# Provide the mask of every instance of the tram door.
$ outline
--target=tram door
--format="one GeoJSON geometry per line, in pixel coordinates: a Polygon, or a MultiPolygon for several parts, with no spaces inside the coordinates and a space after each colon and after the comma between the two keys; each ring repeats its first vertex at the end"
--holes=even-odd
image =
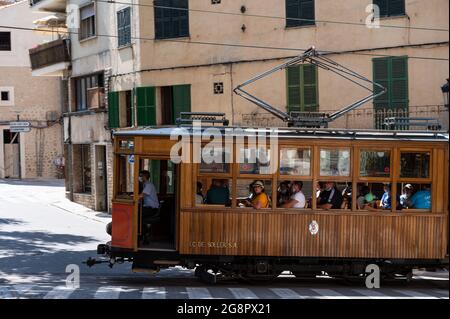
{"type": "MultiPolygon", "coordinates": [[[[177,173],[178,165],[173,164],[170,160],[163,160],[157,159],[145,158],[140,160],[140,176],[146,175],[146,171],[151,175],[148,182],[152,184],[146,189],[155,189],[159,205],[159,209],[144,207],[155,201],[143,198],[139,202],[139,226],[138,247],[152,249],[175,249],[175,227],[177,204],[176,196],[177,180],[177,173]]],[[[146,184],[140,181],[139,184],[139,194],[142,194],[146,184]]],[[[143,193],[142,197],[149,196],[143,193]]]]}

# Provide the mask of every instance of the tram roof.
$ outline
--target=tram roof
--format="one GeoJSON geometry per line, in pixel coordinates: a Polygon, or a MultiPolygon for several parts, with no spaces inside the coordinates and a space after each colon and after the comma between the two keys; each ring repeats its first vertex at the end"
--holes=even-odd
{"type": "Polygon", "coordinates": [[[261,128],[239,127],[203,126],[199,128],[191,126],[172,126],[170,127],[146,127],[134,129],[125,129],[112,132],[116,136],[148,136],[169,137],[173,134],[181,135],[186,133],[192,136],[203,134],[205,130],[214,128],[218,130],[221,134],[229,136],[256,136],[264,133],[269,137],[271,133],[276,134],[281,138],[318,139],[337,139],[360,140],[397,140],[420,141],[440,141],[449,142],[449,133],[444,131],[396,131],[333,129],[334,128],[324,129],[292,128],[261,128]]]}

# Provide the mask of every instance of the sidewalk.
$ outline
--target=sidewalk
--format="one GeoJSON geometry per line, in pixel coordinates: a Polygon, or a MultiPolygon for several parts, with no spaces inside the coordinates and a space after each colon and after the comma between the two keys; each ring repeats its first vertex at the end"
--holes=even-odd
{"type": "Polygon", "coordinates": [[[77,215],[87,219],[93,220],[101,223],[106,224],[105,225],[111,221],[111,215],[106,212],[101,212],[95,211],[84,206],[73,202],[67,199],[50,203],[50,205],[56,207],[69,213],[77,215]]]}

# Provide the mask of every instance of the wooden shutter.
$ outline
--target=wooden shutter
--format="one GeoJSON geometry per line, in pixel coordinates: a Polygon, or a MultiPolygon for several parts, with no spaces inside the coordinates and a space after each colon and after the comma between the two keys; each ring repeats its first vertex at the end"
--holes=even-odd
{"type": "Polygon", "coordinates": [[[303,102],[302,111],[311,112],[316,112],[318,103],[317,94],[317,66],[310,64],[302,65],[303,76],[302,79],[303,102]]]}
{"type": "Polygon", "coordinates": [[[316,112],[318,107],[318,71],[316,65],[306,64],[298,66],[287,68],[288,96],[288,112],[297,111],[312,112],[316,112]]]}
{"type": "Polygon", "coordinates": [[[394,57],[390,59],[391,78],[390,93],[390,107],[392,108],[399,109],[397,108],[407,109],[409,104],[408,83],[408,62],[407,57],[394,57]]]}
{"type": "Polygon", "coordinates": [[[288,18],[292,18],[296,19],[300,18],[299,11],[299,0],[286,0],[286,25],[287,27],[298,26],[300,21],[298,20],[291,20],[288,18]]]}
{"type": "Polygon", "coordinates": [[[384,17],[388,16],[388,1],[390,0],[373,0],[373,4],[378,6],[380,10],[380,17],[384,17]]]}
{"type": "Polygon", "coordinates": [[[108,109],[109,127],[112,128],[117,128],[120,126],[119,123],[119,92],[109,92],[108,95],[108,109]]]}
{"type": "Polygon", "coordinates": [[[155,95],[155,87],[140,87],[136,89],[136,93],[137,119],[137,126],[151,126],[156,125],[156,118],[155,95]]]}
{"type": "Polygon", "coordinates": [[[301,105],[300,79],[300,66],[295,66],[287,68],[288,95],[287,93],[288,101],[288,112],[296,111],[300,111],[301,105]]]}
{"type": "MultiPolygon", "coordinates": [[[[396,109],[400,108],[407,109],[409,104],[408,83],[408,62],[407,57],[388,57],[386,58],[379,58],[373,59],[373,72],[374,82],[378,83],[387,89],[386,93],[376,98],[374,102],[375,109],[396,109]]],[[[375,92],[380,92],[379,88],[375,86],[374,88],[375,92]]]]}
{"type": "Polygon", "coordinates": [[[299,14],[301,19],[307,19],[299,21],[301,26],[302,25],[314,25],[315,23],[314,18],[315,20],[314,0],[300,0],[300,9],[299,7],[300,12],[299,14]]]}
{"type": "Polygon", "coordinates": [[[173,123],[176,123],[176,119],[180,117],[180,112],[190,112],[191,110],[191,96],[190,92],[191,90],[191,86],[189,85],[178,85],[173,87],[173,123]]]}
{"type": "Polygon", "coordinates": [[[393,16],[404,15],[405,13],[405,0],[389,0],[388,3],[388,14],[389,16],[393,16]]]}
{"type": "MultiPolygon", "coordinates": [[[[390,81],[389,76],[389,58],[377,58],[373,60],[373,78],[375,82],[381,85],[387,89],[387,92],[382,95],[375,98],[374,103],[374,107],[377,109],[388,108],[389,106],[390,81]]],[[[376,86],[374,86],[375,93],[378,93],[382,90],[376,86]]]]}

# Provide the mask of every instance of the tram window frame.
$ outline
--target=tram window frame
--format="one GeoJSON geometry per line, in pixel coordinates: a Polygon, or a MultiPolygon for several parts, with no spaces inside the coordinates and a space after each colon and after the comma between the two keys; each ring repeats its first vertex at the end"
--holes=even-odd
{"type": "Polygon", "coordinates": [[[359,147],[356,151],[358,155],[354,160],[358,162],[354,164],[357,168],[357,175],[359,181],[364,181],[371,182],[369,181],[387,182],[391,180],[393,176],[394,158],[394,153],[391,148],[373,147],[359,147]],[[389,175],[385,176],[378,176],[362,175],[361,172],[362,167],[361,166],[361,157],[363,152],[389,152],[389,175]]]}
{"type": "Polygon", "coordinates": [[[343,181],[347,182],[349,179],[353,179],[353,170],[354,152],[353,147],[349,146],[341,146],[335,147],[318,145],[317,150],[317,170],[316,174],[319,181],[329,180],[332,181],[343,181]],[[332,150],[336,151],[347,150],[349,151],[349,158],[348,162],[349,164],[348,171],[348,175],[322,175],[321,168],[321,150],[332,150]]]}
{"type": "Polygon", "coordinates": [[[309,146],[302,146],[285,144],[279,146],[278,155],[278,159],[277,176],[278,180],[282,179],[289,180],[312,180],[313,175],[314,161],[314,152],[313,147],[309,146]],[[310,154],[309,155],[309,175],[287,174],[281,174],[282,156],[282,150],[292,150],[294,149],[299,150],[309,150],[310,154]]]}
{"type": "MultiPolygon", "coordinates": [[[[191,206],[197,209],[229,209],[234,208],[233,194],[234,188],[234,174],[236,169],[235,166],[235,149],[233,144],[230,148],[228,145],[222,145],[222,150],[230,151],[231,157],[231,163],[228,163],[229,167],[229,172],[225,173],[201,172],[201,163],[195,163],[193,166],[193,171],[194,177],[192,197],[191,200],[192,204],[191,206]],[[208,190],[212,184],[213,179],[225,180],[229,180],[231,202],[230,205],[226,205],[222,207],[222,205],[212,205],[203,203],[199,205],[196,200],[197,190],[197,181],[202,183],[203,192],[204,200],[208,190]],[[206,183],[201,182],[206,179],[206,183]]],[[[204,147],[208,145],[208,143],[202,143],[200,147],[201,153],[204,147]]]]}
{"type": "Polygon", "coordinates": [[[396,174],[399,181],[412,182],[412,183],[417,181],[420,182],[427,182],[431,183],[432,182],[433,166],[433,150],[431,149],[423,149],[407,148],[409,149],[404,148],[400,148],[398,151],[397,166],[397,174],[396,174]],[[402,177],[402,165],[401,161],[403,153],[429,154],[428,173],[428,177],[402,177]]]}
{"type": "MultiPolygon", "coordinates": [[[[317,193],[315,190],[315,199],[313,199],[312,204],[314,210],[319,211],[324,211],[337,212],[341,213],[343,212],[347,212],[351,213],[356,211],[354,209],[353,211],[354,194],[353,190],[354,186],[354,178],[350,177],[344,180],[342,179],[328,179],[321,177],[320,179],[316,180],[314,180],[313,186],[315,186],[319,183],[322,183],[324,185],[328,182],[333,182],[336,184],[344,184],[351,185],[352,187],[352,196],[351,194],[352,203],[349,205],[347,205],[347,208],[332,208],[328,209],[320,208],[318,207],[319,203],[317,193]]],[[[342,195],[343,189],[341,190],[337,189],[341,192],[341,196],[342,195]]],[[[343,207],[342,206],[344,202],[344,198],[342,204],[341,202],[341,207],[343,207]]]]}
{"type": "Polygon", "coordinates": [[[234,208],[238,211],[261,211],[266,212],[275,210],[276,203],[274,206],[274,198],[276,201],[276,197],[274,197],[274,192],[275,180],[272,178],[266,178],[261,175],[256,175],[252,178],[244,177],[237,177],[235,181],[232,196],[232,201],[234,208]],[[271,189],[271,192],[269,196],[270,200],[270,207],[266,208],[254,209],[256,208],[245,206],[240,206],[237,204],[238,200],[238,181],[246,181],[248,186],[257,181],[261,181],[265,182],[270,181],[270,188],[265,186],[265,190],[271,189]]]}
{"type": "Polygon", "coordinates": [[[130,169],[130,176],[126,175],[126,180],[129,176],[131,179],[131,186],[133,191],[131,192],[125,192],[121,191],[123,172],[122,162],[121,159],[125,157],[125,162],[126,166],[129,163],[128,158],[131,154],[117,154],[116,156],[117,170],[116,185],[114,193],[114,198],[117,200],[125,200],[129,201],[130,200],[134,200],[134,190],[135,180],[134,175],[135,169],[133,164],[130,169]]]}
{"type": "Polygon", "coordinates": [[[285,178],[284,174],[281,178],[277,178],[276,183],[276,190],[277,194],[276,198],[276,202],[273,202],[273,197],[275,196],[272,196],[272,202],[273,209],[282,210],[303,211],[312,210],[315,193],[314,181],[312,179],[302,178],[294,178],[293,179],[291,175],[287,175],[292,178],[285,178]],[[278,195],[278,190],[282,182],[294,182],[299,181],[303,182],[303,184],[302,191],[305,196],[305,199],[307,207],[301,208],[284,208],[278,205],[279,196],[278,195]],[[310,187],[311,187],[310,191],[311,195],[311,200],[309,200],[309,199],[303,191],[308,186],[304,185],[307,183],[311,183],[310,187]]]}
{"type": "MultiPolygon", "coordinates": [[[[240,150],[249,150],[248,143],[241,144],[243,143],[235,143],[235,158],[234,158],[236,165],[236,172],[237,178],[260,179],[273,179],[273,175],[279,172],[279,160],[278,156],[274,156],[274,151],[279,152],[279,150],[274,150],[267,146],[260,148],[264,148],[268,150],[269,158],[269,163],[266,167],[270,170],[271,165],[276,165],[276,172],[266,173],[268,174],[262,173],[250,173],[246,172],[242,173],[241,170],[241,165],[246,163],[240,163],[240,150]],[[275,159],[276,163],[272,163],[275,159]]],[[[255,146],[258,148],[258,145],[255,146]]]]}
{"type": "MultiPolygon", "coordinates": [[[[385,180],[387,181],[362,181],[360,180],[355,183],[357,187],[355,196],[353,196],[353,189],[352,192],[352,200],[354,199],[356,201],[354,207],[355,207],[355,211],[360,212],[373,212],[384,213],[382,212],[388,213],[397,210],[397,208],[394,209],[392,204],[394,203],[393,198],[393,192],[394,188],[393,187],[394,183],[391,181],[385,180]],[[389,185],[391,200],[391,209],[385,209],[381,207],[381,201],[384,194],[384,189],[382,194],[381,190],[380,193],[379,198],[375,197],[375,202],[377,207],[358,208],[358,203],[360,187],[366,184],[370,188],[370,192],[375,195],[372,189],[374,184],[380,186],[382,190],[386,184],[389,185]]],[[[398,199],[395,202],[398,207],[398,199]]]]}
{"type": "Polygon", "coordinates": [[[435,204],[435,200],[433,197],[433,183],[431,182],[419,182],[421,181],[411,183],[402,181],[397,181],[396,196],[400,197],[402,195],[404,186],[408,184],[412,185],[415,191],[412,196],[420,190],[423,190],[424,186],[428,185],[429,186],[430,196],[431,197],[430,202],[430,207],[429,209],[417,208],[404,208],[406,207],[399,208],[400,202],[398,202],[397,207],[397,212],[402,213],[432,213],[433,211],[433,207],[435,204]],[[421,187],[422,188],[418,189],[417,185],[420,185],[421,187]]]}

